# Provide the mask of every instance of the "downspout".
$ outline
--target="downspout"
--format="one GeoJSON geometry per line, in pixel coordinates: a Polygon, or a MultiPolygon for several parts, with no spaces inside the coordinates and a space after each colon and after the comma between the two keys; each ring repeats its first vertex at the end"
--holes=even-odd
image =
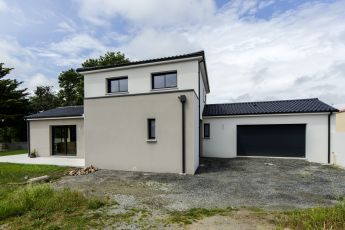
{"type": "Polygon", "coordinates": [[[186,96],[185,95],[181,95],[178,97],[182,105],[182,174],[185,174],[185,160],[186,162],[185,157],[185,104],[187,100],[186,96]]]}
{"type": "Polygon", "coordinates": [[[30,121],[27,120],[27,140],[28,154],[29,158],[30,156],[30,151],[31,153],[30,148],[30,121]]]}
{"type": "Polygon", "coordinates": [[[198,68],[198,112],[199,110],[198,117],[198,121],[199,137],[199,143],[198,141],[199,145],[199,159],[200,161],[201,153],[201,130],[200,119],[201,121],[200,112],[201,108],[200,101],[201,97],[200,99],[200,91],[201,93],[200,86],[200,67],[201,61],[199,61],[198,68]]]}
{"type": "Polygon", "coordinates": [[[331,112],[328,116],[328,164],[330,164],[330,118],[332,113],[331,112]]]}

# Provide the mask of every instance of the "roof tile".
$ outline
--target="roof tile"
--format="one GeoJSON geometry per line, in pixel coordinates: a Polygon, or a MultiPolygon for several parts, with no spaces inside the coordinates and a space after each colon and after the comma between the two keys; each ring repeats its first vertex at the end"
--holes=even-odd
{"type": "Polygon", "coordinates": [[[72,106],[60,107],[48,110],[27,116],[26,119],[46,118],[59,117],[75,117],[82,116],[84,112],[84,108],[81,104],[81,106],[72,106]]]}
{"type": "Polygon", "coordinates": [[[203,112],[203,116],[218,116],[235,115],[268,114],[291,113],[305,113],[328,112],[337,112],[338,110],[331,106],[330,106],[316,98],[312,98],[310,99],[284,100],[278,101],[247,102],[239,103],[217,104],[210,104],[206,105],[203,112]]]}

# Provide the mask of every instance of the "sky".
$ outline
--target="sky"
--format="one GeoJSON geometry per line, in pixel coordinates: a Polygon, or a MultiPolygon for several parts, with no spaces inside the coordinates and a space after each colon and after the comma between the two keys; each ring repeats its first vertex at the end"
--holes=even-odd
{"type": "Polygon", "coordinates": [[[24,81],[23,86],[31,92],[39,85],[51,85],[58,91],[58,76],[61,71],[79,67],[84,60],[97,57],[109,51],[121,51],[132,60],[138,60],[182,54],[201,50],[205,50],[211,92],[208,96],[208,103],[219,103],[307,98],[318,98],[334,106],[345,106],[345,0],[229,0],[176,0],[172,1],[150,0],[0,0],[0,60],[5,66],[14,68],[9,77],[24,81]]]}

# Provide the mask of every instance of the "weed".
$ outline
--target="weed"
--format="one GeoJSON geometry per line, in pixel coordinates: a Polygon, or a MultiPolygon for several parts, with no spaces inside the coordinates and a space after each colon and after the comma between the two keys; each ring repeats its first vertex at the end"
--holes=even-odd
{"type": "Polygon", "coordinates": [[[288,227],[294,229],[345,229],[345,200],[339,201],[339,203],[332,207],[320,207],[301,210],[290,211],[279,214],[277,218],[276,223],[279,228],[283,228],[288,227]]]}

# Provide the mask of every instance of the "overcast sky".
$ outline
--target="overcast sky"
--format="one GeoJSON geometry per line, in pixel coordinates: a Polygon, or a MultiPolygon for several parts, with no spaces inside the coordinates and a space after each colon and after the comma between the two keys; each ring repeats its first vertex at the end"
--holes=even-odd
{"type": "Polygon", "coordinates": [[[345,0],[339,1],[324,0],[320,1],[290,0],[236,0],[232,1],[190,0],[163,1],[159,0],[73,0],[0,0],[0,62],[4,62],[6,66],[15,68],[10,77],[24,81],[24,85],[31,91],[38,85],[52,85],[58,90],[57,77],[60,72],[69,68],[77,68],[85,59],[101,55],[108,51],[122,51],[132,60],[136,60],[187,53],[205,49],[211,89],[208,99],[208,103],[216,103],[317,97],[333,105],[345,104],[345,0]]]}

